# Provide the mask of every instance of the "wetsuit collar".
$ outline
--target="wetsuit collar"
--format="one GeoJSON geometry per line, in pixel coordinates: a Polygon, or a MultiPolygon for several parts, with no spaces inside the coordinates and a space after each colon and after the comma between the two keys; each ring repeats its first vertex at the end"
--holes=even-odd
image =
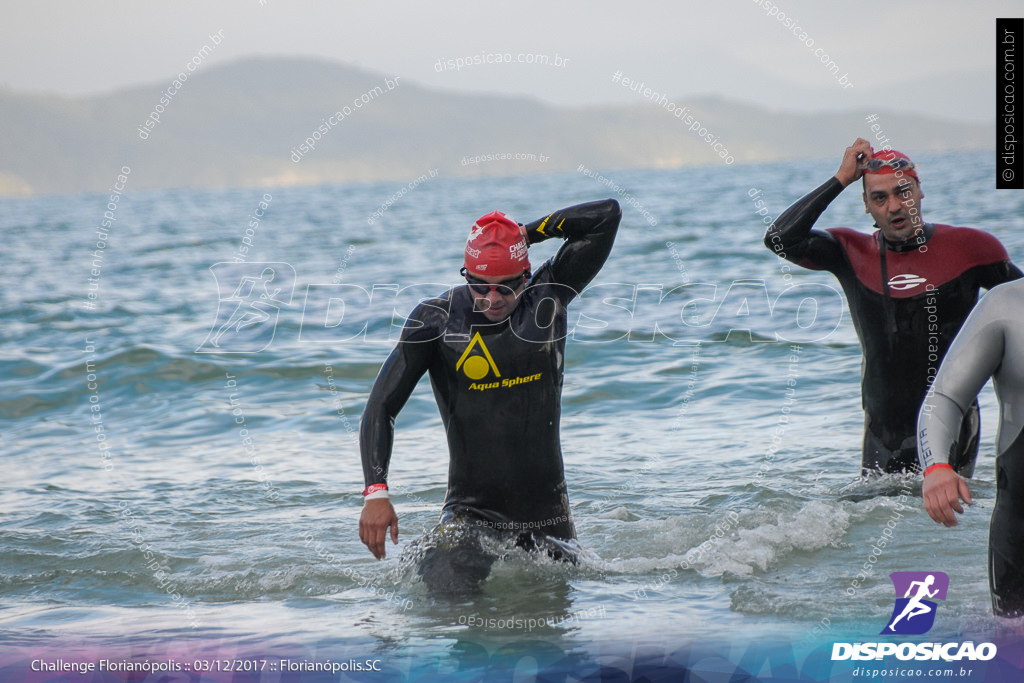
{"type": "MultiPolygon", "coordinates": [[[[913,250],[928,242],[934,234],[935,228],[934,224],[925,223],[922,228],[922,235],[915,235],[904,241],[900,242],[893,242],[886,239],[880,230],[877,234],[878,238],[888,249],[899,253],[913,250]]],[[[877,224],[874,225],[877,229],[877,224]]]]}

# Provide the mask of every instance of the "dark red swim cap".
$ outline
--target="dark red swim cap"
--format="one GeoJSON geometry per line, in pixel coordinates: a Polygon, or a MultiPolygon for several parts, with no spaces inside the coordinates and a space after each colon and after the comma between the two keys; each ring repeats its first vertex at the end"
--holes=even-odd
{"type": "Polygon", "coordinates": [[[471,274],[479,276],[512,277],[530,269],[527,241],[519,225],[500,211],[493,211],[479,219],[473,226],[465,248],[465,268],[471,274]]]}
{"type": "Polygon", "coordinates": [[[903,174],[913,177],[920,182],[913,163],[908,156],[896,150],[889,149],[875,152],[864,171],[867,174],[895,174],[898,170],[903,174]],[[880,160],[883,164],[878,164],[875,160],[880,160]],[[896,160],[902,160],[902,162],[896,160]]]}

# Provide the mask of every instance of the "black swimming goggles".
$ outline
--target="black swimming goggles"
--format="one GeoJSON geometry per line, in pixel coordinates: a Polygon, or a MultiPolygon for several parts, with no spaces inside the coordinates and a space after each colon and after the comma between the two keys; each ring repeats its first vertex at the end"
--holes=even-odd
{"type": "Polygon", "coordinates": [[[469,287],[475,294],[486,295],[491,291],[497,290],[500,295],[507,296],[513,294],[523,283],[529,276],[529,271],[525,271],[519,275],[513,277],[496,283],[489,283],[470,275],[464,266],[459,272],[465,277],[469,287]]]}
{"type": "Polygon", "coordinates": [[[873,158],[860,166],[861,169],[870,173],[876,173],[886,166],[896,171],[915,170],[915,164],[907,158],[901,157],[894,157],[893,159],[887,160],[880,158],[873,158]]]}

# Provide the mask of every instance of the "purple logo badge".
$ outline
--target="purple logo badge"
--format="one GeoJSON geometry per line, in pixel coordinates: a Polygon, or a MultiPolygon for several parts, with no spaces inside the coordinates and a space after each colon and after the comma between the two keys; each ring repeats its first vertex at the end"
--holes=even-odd
{"type": "Polygon", "coordinates": [[[894,585],[896,597],[894,608],[888,624],[879,634],[919,635],[925,633],[933,627],[937,605],[936,600],[946,600],[949,583],[949,576],[942,572],[892,572],[890,577],[894,585]]]}

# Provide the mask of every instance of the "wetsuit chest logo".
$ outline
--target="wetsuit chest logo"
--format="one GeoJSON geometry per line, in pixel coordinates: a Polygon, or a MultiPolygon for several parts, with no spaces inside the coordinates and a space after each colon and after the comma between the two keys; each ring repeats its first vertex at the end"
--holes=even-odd
{"type": "Polygon", "coordinates": [[[926,278],[913,274],[899,274],[892,277],[888,283],[889,287],[896,290],[906,290],[911,289],[927,282],[926,278]]]}
{"type": "Polygon", "coordinates": [[[462,355],[456,363],[456,371],[461,370],[470,380],[481,380],[491,373],[500,379],[501,375],[492,357],[479,332],[476,332],[462,355]],[[476,354],[470,355],[476,349],[476,354]]]}

